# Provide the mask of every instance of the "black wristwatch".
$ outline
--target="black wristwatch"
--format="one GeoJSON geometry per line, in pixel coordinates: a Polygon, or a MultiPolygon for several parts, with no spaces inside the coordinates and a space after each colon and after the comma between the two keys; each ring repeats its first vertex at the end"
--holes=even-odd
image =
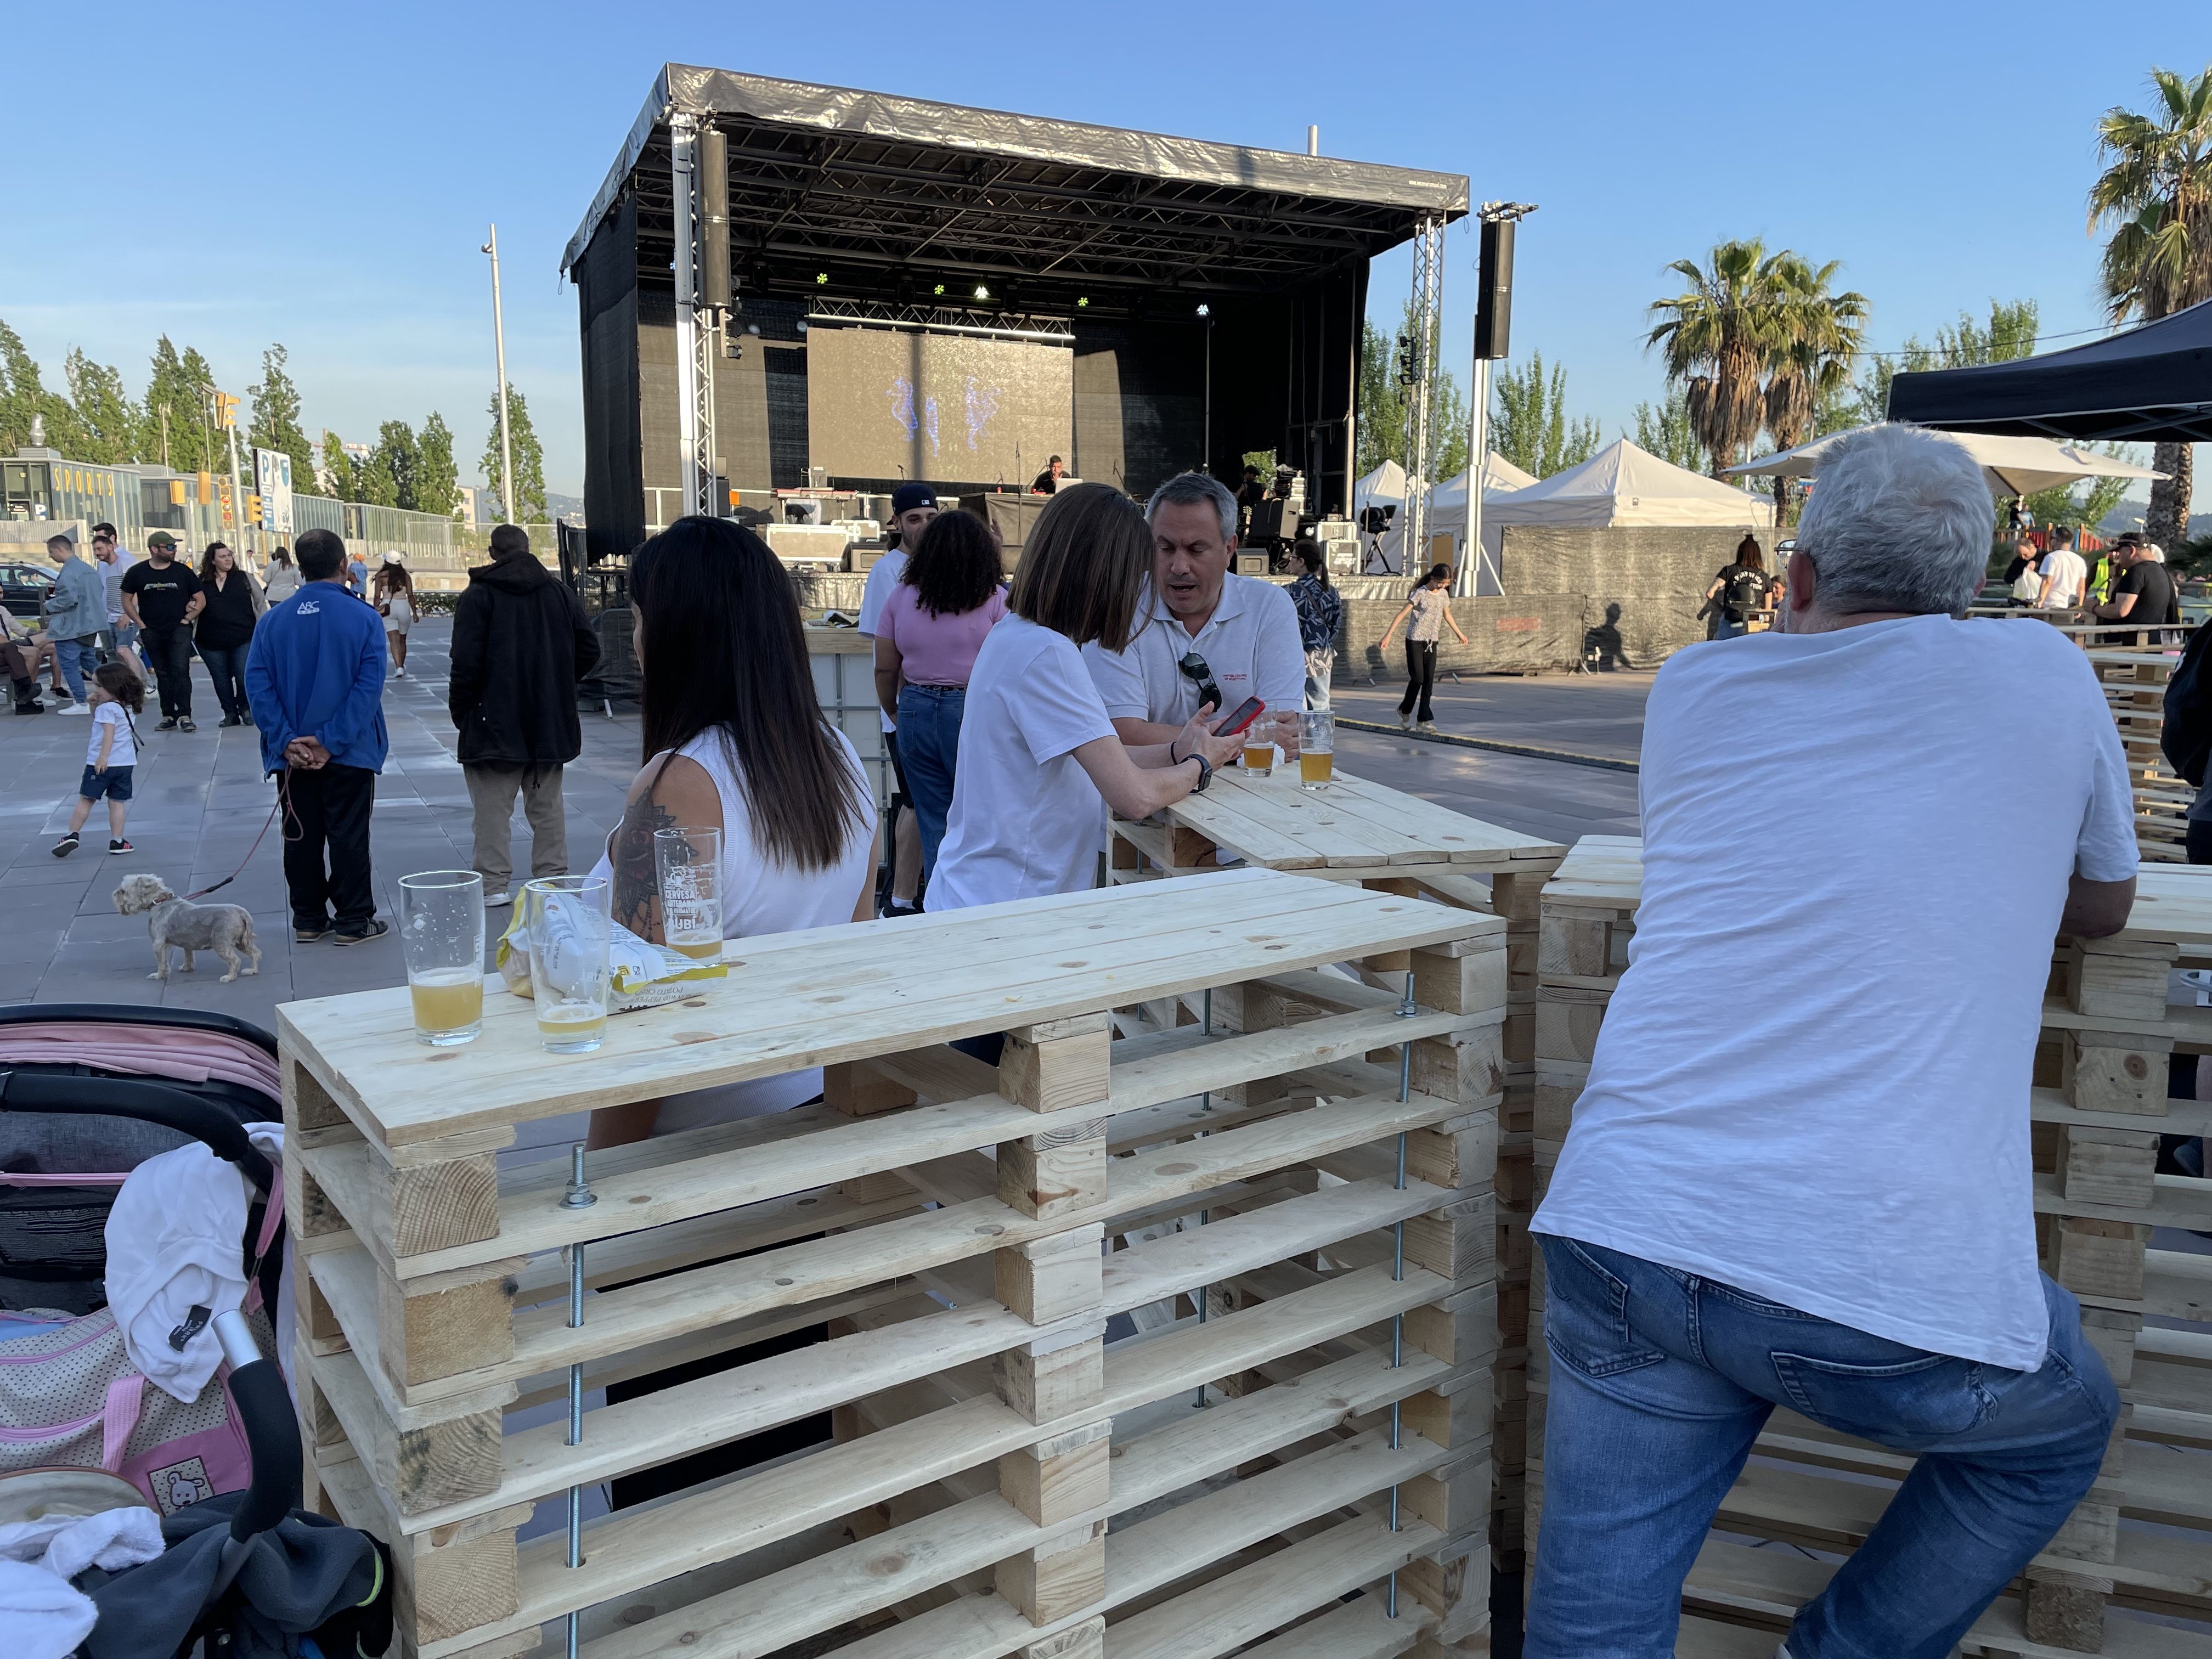
{"type": "Polygon", "coordinates": [[[1194,749],[1193,754],[1185,760],[1195,759],[1200,766],[1200,772],[1198,779],[1192,787],[1192,793],[1204,793],[1209,786],[1213,772],[1213,769],[1202,753],[1194,749]]]}

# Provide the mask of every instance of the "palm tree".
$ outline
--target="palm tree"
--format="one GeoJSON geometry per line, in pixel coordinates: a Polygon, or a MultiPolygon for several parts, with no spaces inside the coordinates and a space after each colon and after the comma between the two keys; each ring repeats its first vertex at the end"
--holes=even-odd
{"type": "MultiPolygon", "coordinates": [[[[1764,399],[1765,424],[1777,448],[1788,449],[1810,439],[1822,398],[1839,394],[1852,379],[1852,358],[1863,343],[1869,301],[1856,291],[1831,292],[1839,260],[1816,267],[1793,253],[1784,252],[1772,261],[1780,307],[1779,325],[1769,359],[1764,399]]],[[[1777,525],[1785,522],[1786,479],[1773,479],[1777,525]]]]}
{"type": "Polygon", "coordinates": [[[1684,386],[1691,425],[1709,454],[1712,476],[1721,477],[1755,440],[1765,421],[1761,379],[1787,335],[1785,289],[1780,272],[1796,257],[1785,252],[1770,257],[1759,239],[1726,240],[1713,248],[1704,268],[1687,259],[1669,265],[1691,285],[1680,295],[1655,302],[1649,310],[1665,318],[1647,337],[1646,347],[1662,346],[1668,378],[1684,386]]]}
{"type": "MultiPolygon", "coordinates": [[[[2135,315],[2151,321],[2212,297],[2212,67],[2191,82],[2166,69],[2151,72],[2155,106],[2149,115],[2114,106],[2099,122],[2099,144],[2106,167],[2090,191],[2088,221],[2092,235],[2107,220],[2114,225],[2102,259],[2102,283],[2112,317],[2116,322],[2135,315]]],[[[2154,447],[2154,468],[2170,476],[2153,483],[2144,530],[2148,538],[2171,548],[2185,539],[2192,483],[2192,453],[2187,444],[2160,442],[2154,447]]]]}

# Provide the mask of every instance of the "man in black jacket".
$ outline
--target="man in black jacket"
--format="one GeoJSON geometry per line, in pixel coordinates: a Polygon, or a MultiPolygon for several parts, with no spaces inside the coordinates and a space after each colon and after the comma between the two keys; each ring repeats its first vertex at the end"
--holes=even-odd
{"type": "Polygon", "coordinates": [[[482,875],[488,906],[509,902],[512,876],[511,817],[518,790],[532,830],[532,875],[539,878],[568,873],[562,770],[582,749],[575,686],[597,665],[601,648],[576,598],[531,554],[526,533],[516,525],[500,525],[490,534],[491,564],[473,568],[455,610],[447,699],[474,814],[473,867],[482,875]]]}

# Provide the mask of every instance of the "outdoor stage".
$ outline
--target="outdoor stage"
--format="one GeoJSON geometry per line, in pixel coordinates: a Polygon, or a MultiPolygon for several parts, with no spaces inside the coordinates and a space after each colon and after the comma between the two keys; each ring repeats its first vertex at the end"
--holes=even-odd
{"type": "Polygon", "coordinates": [[[1359,337],[1372,257],[1468,210],[1465,177],[1153,135],[672,64],[665,68],[562,260],[580,292],[585,386],[586,515],[593,558],[620,554],[682,511],[685,400],[681,393],[676,229],[696,220],[701,307],[726,306],[697,361],[711,365],[712,391],[700,401],[720,488],[756,491],[819,485],[878,493],[920,477],[947,495],[1025,486],[1056,453],[1070,475],[1144,494],[1172,473],[1200,465],[1233,482],[1248,452],[1270,450],[1306,475],[1309,511],[1340,515],[1349,505],[1359,337]],[[695,127],[708,180],[702,213],[677,200],[674,168],[691,155],[695,127]]]}

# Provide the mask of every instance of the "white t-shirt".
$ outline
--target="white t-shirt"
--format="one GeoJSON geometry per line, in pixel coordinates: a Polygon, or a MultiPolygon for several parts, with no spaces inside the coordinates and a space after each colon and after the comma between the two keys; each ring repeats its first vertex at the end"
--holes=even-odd
{"type": "MultiPolygon", "coordinates": [[[[901,580],[909,558],[902,549],[894,549],[885,553],[870,569],[865,581],[856,630],[864,636],[874,638],[882,611],[901,580]]],[[[881,729],[887,732],[896,730],[894,720],[878,708],[881,729]]]]}
{"type": "Polygon", "coordinates": [[[1285,589],[1266,580],[1226,574],[1219,605],[1194,636],[1154,599],[1148,587],[1139,604],[1138,628],[1124,652],[1109,653],[1094,641],[1082,653],[1109,715],[1182,726],[1195,714],[1200,704],[1198,684],[1178,670],[1181,659],[1193,650],[1205,659],[1224,698],[1218,714],[1228,714],[1253,696],[1261,697],[1270,712],[1302,710],[1306,664],[1294,603],[1285,589]]]}
{"type": "Polygon", "coordinates": [[[2023,567],[2012,588],[2012,597],[2031,605],[2039,598],[2043,575],[2036,562],[2032,560],[2023,567]]]}
{"type": "Polygon", "coordinates": [[[137,757],[135,738],[126,711],[119,702],[102,702],[93,708],[94,723],[90,732],[85,763],[93,764],[99,762],[103,728],[112,727],[115,734],[106,763],[110,768],[135,766],[137,757]]]}
{"type": "Polygon", "coordinates": [[[2046,579],[2055,579],[2051,592],[2051,603],[2055,607],[2082,603],[2087,573],[2087,564],[2079,554],[2069,549],[2053,549],[2045,555],[2042,562],[2042,573],[2046,579]]]}
{"type": "Polygon", "coordinates": [[[2118,882],[2138,870],[2128,773],[2113,724],[2086,658],[2057,631],[1930,615],[1813,635],[1763,633],[1681,651],[1660,671],[1647,703],[1641,778],[1644,866],[1637,928],[1550,1190],[1531,1225],[1722,1281],[1810,1314],[1924,1350],[2022,1370],[2041,1364],[2048,1335],[2034,1238],[2027,1095],[2051,950],[2070,875],[2118,882]],[[2017,709],[2038,708],[2038,741],[2018,741],[2017,709]],[[2002,835],[2005,878],[1992,883],[1990,848],[2002,835]]]}
{"type": "Polygon", "coordinates": [[[992,628],[977,655],[966,692],[949,826],[929,887],[928,908],[934,912],[1090,889],[1093,884],[1103,799],[1073,751],[1088,741],[1116,734],[1079,649],[1065,635],[1012,614],[992,628]]]}
{"type": "MultiPolygon", "coordinates": [[[[755,841],[744,794],[718,732],[709,731],[685,743],[676,752],[703,767],[716,785],[723,815],[721,887],[724,939],[744,939],[848,923],[871,878],[876,823],[872,795],[851,739],[831,728],[856,785],[855,801],[839,861],[824,870],[801,871],[772,861],[755,841]]],[[[811,1099],[822,1091],[822,1072],[811,1068],[671,1097],[656,1121],[656,1133],[665,1133],[784,1110],[811,1099]]],[[[604,852],[591,874],[611,879],[611,863],[604,852]]]]}

